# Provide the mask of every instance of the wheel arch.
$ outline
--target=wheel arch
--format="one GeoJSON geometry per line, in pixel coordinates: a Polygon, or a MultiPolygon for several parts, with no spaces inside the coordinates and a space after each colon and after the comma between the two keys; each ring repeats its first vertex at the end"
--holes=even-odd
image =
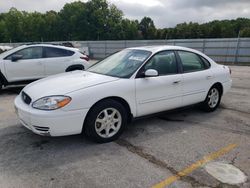
{"type": "Polygon", "coordinates": [[[85,70],[85,67],[81,64],[73,64],[75,65],[71,65],[66,68],[65,72],[67,72],[75,70],[85,70]]]}
{"type": "Polygon", "coordinates": [[[0,81],[3,85],[7,85],[8,83],[7,79],[5,77],[1,71],[0,72],[0,81]]]}
{"type": "Polygon", "coordinates": [[[91,107],[87,113],[87,114],[84,121],[82,131],[83,133],[84,129],[85,123],[88,116],[92,108],[99,103],[106,100],[110,99],[118,102],[124,106],[127,112],[128,116],[128,122],[131,122],[133,118],[133,113],[132,115],[131,109],[129,104],[126,100],[121,97],[115,96],[109,96],[111,97],[107,97],[99,100],[94,104],[91,107]]]}
{"type": "Polygon", "coordinates": [[[213,87],[217,87],[218,88],[221,95],[223,95],[223,87],[222,83],[218,82],[217,82],[213,84],[210,89],[213,87]]]}

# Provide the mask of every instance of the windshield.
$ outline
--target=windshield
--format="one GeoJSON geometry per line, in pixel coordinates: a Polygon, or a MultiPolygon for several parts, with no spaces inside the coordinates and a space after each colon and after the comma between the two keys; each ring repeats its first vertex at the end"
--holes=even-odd
{"type": "Polygon", "coordinates": [[[115,77],[124,78],[128,78],[132,76],[133,74],[143,63],[151,54],[151,52],[149,51],[143,50],[129,49],[125,49],[106,58],[95,65],[89,68],[87,71],[95,73],[102,74],[115,77]]]}

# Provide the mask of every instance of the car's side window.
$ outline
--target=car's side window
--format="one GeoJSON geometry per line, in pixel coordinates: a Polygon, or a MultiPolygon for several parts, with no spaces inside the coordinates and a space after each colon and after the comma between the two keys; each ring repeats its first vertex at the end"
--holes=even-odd
{"type": "Polygon", "coordinates": [[[62,57],[71,56],[75,53],[72,51],[63,49],[50,47],[45,47],[45,58],[49,58],[62,57]]]}
{"type": "Polygon", "coordinates": [[[202,60],[197,54],[190,52],[182,51],[178,51],[178,53],[180,57],[182,64],[183,68],[183,72],[185,73],[187,72],[191,72],[203,70],[205,69],[204,64],[202,60]]]}
{"type": "Polygon", "coordinates": [[[158,53],[151,58],[147,63],[144,68],[145,71],[149,69],[153,69],[157,70],[160,76],[163,75],[176,74],[177,72],[177,64],[175,54],[173,51],[165,51],[158,53]]]}
{"type": "Polygon", "coordinates": [[[211,67],[211,65],[209,61],[203,57],[201,55],[201,58],[204,64],[205,69],[207,69],[211,67]]]}
{"type": "Polygon", "coordinates": [[[43,51],[42,47],[28,47],[30,48],[26,48],[18,51],[7,57],[6,59],[11,60],[13,55],[19,55],[22,57],[20,58],[24,60],[27,59],[25,60],[30,59],[38,59],[43,57],[43,51]]]}

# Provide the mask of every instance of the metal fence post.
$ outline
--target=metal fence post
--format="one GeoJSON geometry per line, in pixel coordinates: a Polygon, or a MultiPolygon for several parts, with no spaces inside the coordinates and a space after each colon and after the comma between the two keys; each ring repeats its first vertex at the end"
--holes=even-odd
{"type": "Polygon", "coordinates": [[[202,50],[203,54],[205,51],[205,47],[206,43],[205,39],[203,39],[203,43],[202,50]]]}
{"type": "Polygon", "coordinates": [[[107,55],[107,41],[104,41],[105,47],[105,58],[107,55]]]}
{"type": "Polygon", "coordinates": [[[90,58],[92,56],[91,52],[92,54],[91,50],[92,51],[89,45],[89,41],[87,41],[86,45],[88,48],[90,58]]]}
{"type": "Polygon", "coordinates": [[[238,62],[238,56],[240,41],[240,37],[238,37],[236,45],[235,55],[235,59],[234,63],[237,64],[238,62]]]}

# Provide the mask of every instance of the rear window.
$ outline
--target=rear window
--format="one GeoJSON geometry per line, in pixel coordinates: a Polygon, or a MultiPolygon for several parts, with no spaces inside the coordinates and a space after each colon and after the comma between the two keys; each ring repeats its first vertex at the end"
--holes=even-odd
{"type": "Polygon", "coordinates": [[[200,71],[205,69],[204,64],[200,57],[197,55],[191,52],[182,51],[178,51],[178,53],[180,57],[182,63],[183,69],[183,71],[184,73],[189,72],[200,71]]]}
{"type": "Polygon", "coordinates": [[[201,56],[201,58],[204,64],[205,69],[207,69],[211,67],[211,65],[208,60],[201,56]]]}
{"type": "Polygon", "coordinates": [[[75,52],[68,50],[57,48],[50,47],[46,47],[44,48],[45,52],[44,50],[45,58],[61,57],[72,56],[75,52]]]}

